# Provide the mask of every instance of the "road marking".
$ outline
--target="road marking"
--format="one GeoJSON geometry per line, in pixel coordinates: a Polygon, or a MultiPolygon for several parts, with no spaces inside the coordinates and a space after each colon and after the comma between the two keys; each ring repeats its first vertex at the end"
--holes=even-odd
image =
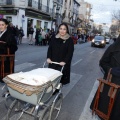
{"type": "Polygon", "coordinates": [[[37,64],[29,63],[25,62],[27,63],[23,63],[15,66],[15,72],[19,72],[27,68],[29,68],[35,66],[37,64]]]}
{"type": "Polygon", "coordinates": [[[71,79],[70,84],[64,85],[62,88],[63,97],[64,99],[67,95],[67,93],[68,95],[71,90],[75,85],[82,77],[83,76],[78,74],[72,73],[71,74],[71,79]]]}
{"type": "Polygon", "coordinates": [[[98,117],[94,115],[93,117],[92,114],[92,113],[90,109],[90,105],[92,101],[94,96],[99,84],[99,83],[96,79],[96,82],[95,82],[91,92],[86,103],[82,113],[81,114],[80,118],[78,119],[81,120],[99,120],[99,118],[98,117]]]}
{"type": "Polygon", "coordinates": [[[94,53],[95,51],[94,49],[91,53],[90,51],[90,54],[94,53]]]}
{"type": "Polygon", "coordinates": [[[71,65],[73,66],[82,61],[82,59],[81,59],[76,62],[71,65]]]}

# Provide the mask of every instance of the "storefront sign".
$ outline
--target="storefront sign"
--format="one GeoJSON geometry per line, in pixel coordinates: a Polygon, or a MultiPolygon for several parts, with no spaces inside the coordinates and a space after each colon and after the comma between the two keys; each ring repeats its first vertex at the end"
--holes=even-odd
{"type": "Polygon", "coordinates": [[[17,15],[17,10],[0,10],[0,14],[5,15],[17,15]]]}
{"type": "Polygon", "coordinates": [[[30,11],[26,10],[25,13],[26,16],[32,17],[40,19],[51,20],[51,19],[50,15],[45,15],[37,13],[30,11]]]}

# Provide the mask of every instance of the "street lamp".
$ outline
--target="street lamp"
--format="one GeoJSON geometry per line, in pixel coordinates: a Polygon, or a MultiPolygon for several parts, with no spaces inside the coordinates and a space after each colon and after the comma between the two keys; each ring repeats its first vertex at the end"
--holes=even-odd
{"type": "Polygon", "coordinates": [[[60,9],[57,5],[56,12],[56,27],[55,32],[57,32],[59,21],[59,9],[60,9]]]}

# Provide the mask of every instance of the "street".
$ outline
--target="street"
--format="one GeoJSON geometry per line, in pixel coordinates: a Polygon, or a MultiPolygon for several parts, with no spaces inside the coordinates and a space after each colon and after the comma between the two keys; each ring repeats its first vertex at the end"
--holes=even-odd
{"type": "MultiPolygon", "coordinates": [[[[90,42],[87,42],[87,43],[75,45],[74,55],[72,60],[71,69],[71,82],[69,85],[63,86],[62,92],[63,92],[64,97],[62,107],[58,120],[93,120],[93,118],[90,118],[90,116],[89,105],[92,98],[93,94],[95,91],[97,84],[96,79],[102,77],[103,75],[100,70],[99,67],[99,61],[105,50],[109,45],[108,43],[105,48],[103,48],[91,47],[91,46],[90,42]],[[89,115],[89,117],[86,116],[89,115]],[[89,110],[89,114],[88,112],[89,110]]],[[[18,46],[18,51],[16,52],[15,63],[15,72],[26,71],[28,71],[42,66],[46,59],[47,50],[48,46],[34,46],[36,45],[31,46],[26,43],[24,43],[18,46]]],[[[5,107],[4,102],[5,104],[5,99],[0,96],[0,120],[4,120],[7,112],[7,110],[5,107]]],[[[2,85],[0,85],[0,88],[2,88],[2,85]]],[[[1,95],[2,91],[2,89],[0,92],[1,95]]],[[[97,119],[96,117],[95,120],[97,119]]]]}

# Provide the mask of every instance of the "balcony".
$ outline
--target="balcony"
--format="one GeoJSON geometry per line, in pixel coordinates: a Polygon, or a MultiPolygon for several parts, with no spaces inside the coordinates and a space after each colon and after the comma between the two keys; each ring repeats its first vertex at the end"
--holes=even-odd
{"type": "Polygon", "coordinates": [[[52,1],[58,4],[62,4],[63,6],[63,0],[54,0],[52,1]]]}
{"type": "Polygon", "coordinates": [[[36,1],[28,0],[28,8],[34,9],[40,11],[45,12],[43,13],[47,13],[51,15],[52,15],[52,8],[49,8],[49,6],[46,6],[36,1]]]}
{"type": "Polygon", "coordinates": [[[0,0],[0,5],[6,7],[11,6],[15,6],[15,0],[0,0]]]}

